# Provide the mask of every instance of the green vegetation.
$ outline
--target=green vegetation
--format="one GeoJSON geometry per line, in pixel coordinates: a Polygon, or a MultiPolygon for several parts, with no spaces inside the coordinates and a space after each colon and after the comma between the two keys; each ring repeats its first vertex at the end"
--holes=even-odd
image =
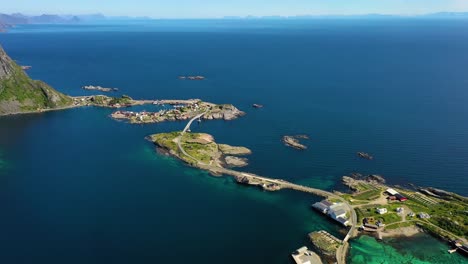
{"type": "Polygon", "coordinates": [[[374,200],[379,198],[382,192],[380,189],[371,189],[355,195],[352,197],[357,200],[374,200]]]}
{"type": "Polygon", "coordinates": [[[389,230],[396,229],[400,228],[409,227],[416,225],[416,221],[406,221],[401,223],[393,224],[385,226],[385,230],[389,230]]]}
{"type": "Polygon", "coordinates": [[[449,233],[445,230],[438,227],[430,224],[425,221],[419,221],[418,220],[417,225],[422,228],[427,232],[433,234],[433,235],[444,239],[451,240],[455,240],[458,238],[449,233]]]}
{"type": "Polygon", "coordinates": [[[401,221],[401,216],[396,213],[392,206],[386,206],[388,205],[383,206],[369,205],[370,206],[365,206],[357,208],[355,210],[358,217],[358,222],[362,222],[363,219],[367,217],[372,217],[377,220],[380,219],[382,220],[384,224],[389,224],[401,221]],[[384,214],[379,214],[377,213],[376,208],[387,208],[388,212],[384,214]]]}
{"type": "Polygon", "coordinates": [[[21,68],[15,63],[13,61],[9,62],[2,61],[4,64],[9,63],[6,67],[12,68],[12,73],[0,80],[0,114],[5,114],[19,112],[35,111],[43,109],[58,108],[68,106],[72,104],[72,98],[58,92],[43,82],[34,80],[28,77],[21,68]]]}
{"type": "Polygon", "coordinates": [[[165,148],[172,151],[178,151],[177,146],[178,145],[174,142],[175,138],[179,136],[181,132],[177,131],[178,132],[163,133],[155,134],[150,136],[151,140],[152,141],[161,147],[165,148]]]}
{"type": "Polygon", "coordinates": [[[133,99],[130,97],[126,95],[122,95],[120,98],[114,97],[110,100],[108,104],[111,105],[118,105],[116,104],[125,105],[130,104],[133,99]]]}
{"type": "MultiPolygon", "coordinates": [[[[459,236],[468,237],[468,210],[465,203],[466,199],[463,197],[459,196],[448,201],[443,200],[431,197],[415,192],[404,191],[404,194],[410,199],[404,203],[408,207],[416,214],[422,212],[429,214],[432,217],[427,221],[447,231],[459,236]]],[[[440,230],[432,228],[431,230],[437,233],[440,230]]]]}
{"type": "Polygon", "coordinates": [[[468,237],[468,213],[467,209],[466,204],[458,203],[453,201],[451,202],[442,202],[439,204],[432,206],[428,208],[428,212],[432,217],[428,220],[432,223],[443,229],[448,231],[456,235],[468,237]]]}
{"type": "MultiPolygon", "coordinates": [[[[181,146],[189,155],[197,160],[207,164],[211,161],[215,159],[220,155],[217,144],[204,138],[211,138],[211,136],[207,134],[199,133],[185,133],[180,140],[181,140],[181,146]]],[[[165,148],[169,150],[183,160],[188,163],[192,164],[196,161],[185,155],[181,155],[178,147],[175,140],[180,134],[180,132],[172,132],[170,133],[164,133],[156,134],[151,136],[152,141],[161,147],[165,148]]]]}
{"type": "Polygon", "coordinates": [[[336,251],[340,247],[341,243],[334,239],[329,235],[325,233],[323,233],[319,231],[320,232],[313,232],[309,234],[309,238],[315,247],[322,252],[322,254],[328,255],[330,256],[335,255],[336,251]]]}
{"type": "Polygon", "coordinates": [[[180,138],[180,145],[187,155],[181,153],[176,141],[176,138],[180,136],[182,132],[172,132],[170,133],[163,133],[152,135],[151,140],[157,145],[170,151],[171,154],[192,165],[196,165],[199,162],[219,167],[225,166],[227,162],[223,158],[225,153],[220,150],[223,149],[231,155],[240,155],[250,153],[249,149],[242,147],[234,147],[227,145],[219,145],[216,143],[211,135],[203,133],[184,133],[180,138]]]}

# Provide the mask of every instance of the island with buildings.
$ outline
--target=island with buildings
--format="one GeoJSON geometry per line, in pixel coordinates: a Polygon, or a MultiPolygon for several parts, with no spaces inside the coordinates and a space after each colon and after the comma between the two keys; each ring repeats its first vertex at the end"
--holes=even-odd
{"type": "Polygon", "coordinates": [[[242,111],[241,111],[231,104],[215,104],[207,102],[204,102],[198,99],[194,99],[185,101],[177,100],[172,101],[168,100],[155,101],[154,104],[165,105],[171,105],[169,109],[165,108],[156,112],[140,111],[142,112],[126,111],[116,111],[110,116],[115,119],[127,121],[134,124],[153,123],[157,123],[166,121],[187,120],[199,115],[198,121],[205,120],[221,119],[226,120],[233,120],[246,114],[242,111]]]}
{"type": "MultiPolygon", "coordinates": [[[[410,234],[422,230],[450,242],[453,247],[450,251],[466,254],[468,250],[467,236],[468,232],[466,209],[468,198],[456,194],[433,188],[405,188],[387,185],[380,175],[370,175],[366,176],[356,173],[343,177],[343,183],[351,189],[350,193],[332,192],[293,183],[280,179],[275,179],[236,170],[231,168],[247,166],[248,160],[244,156],[250,154],[250,150],[244,147],[237,147],[216,143],[211,135],[203,133],[190,133],[190,126],[193,122],[204,119],[218,119],[231,120],[245,114],[230,104],[219,105],[205,102],[198,99],[182,100],[136,100],[128,96],[112,97],[101,95],[71,97],[59,92],[43,82],[31,79],[0,47],[0,115],[32,113],[88,106],[119,108],[150,104],[159,105],[169,105],[173,108],[154,113],[118,111],[112,114],[112,118],[126,120],[132,123],[153,123],[176,120],[189,120],[183,131],[155,134],[147,138],[159,147],[160,152],[177,158],[189,165],[209,172],[214,175],[230,175],[240,184],[256,186],[267,191],[276,191],[287,189],[308,193],[325,198],[321,202],[314,204],[314,208],[347,230],[345,237],[340,239],[331,235],[324,231],[319,231],[309,234],[309,238],[322,257],[338,263],[345,263],[346,256],[350,239],[360,234],[375,234],[377,238],[410,234]]],[[[306,248],[300,248],[292,257],[299,263],[307,263],[313,254],[306,248]]],[[[366,159],[373,159],[368,153],[358,153],[359,157],[366,159]]],[[[305,137],[292,136],[291,142],[305,137]]]]}
{"type": "MultiPolygon", "coordinates": [[[[330,192],[296,184],[280,179],[274,179],[254,174],[230,169],[236,166],[227,161],[227,156],[232,154],[229,149],[215,142],[213,136],[203,133],[192,133],[188,132],[192,122],[203,114],[191,118],[183,131],[154,134],[147,138],[157,146],[161,153],[175,157],[194,167],[208,171],[215,176],[224,175],[232,176],[240,184],[253,185],[268,191],[276,191],[284,189],[290,189],[324,197],[325,199],[312,205],[313,208],[348,230],[346,235],[342,240],[323,230],[310,233],[309,238],[315,249],[326,263],[345,263],[350,239],[363,234],[374,234],[377,239],[392,236],[412,235],[423,231],[447,240],[453,247],[450,252],[466,252],[468,230],[465,219],[466,206],[468,198],[432,188],[422,188],[415,190],[386,185],[384,177],[377,175],[363,175],[356,173],[343,177],[343,183],[351,189],[350,193],[330,192]]],[[[309,249],[302,247],[291,255],[297,263],[305,263],[315,258],[309,253],[309,249]]],[[[251,153],[246,150],[240,154],[251,153]]]]}

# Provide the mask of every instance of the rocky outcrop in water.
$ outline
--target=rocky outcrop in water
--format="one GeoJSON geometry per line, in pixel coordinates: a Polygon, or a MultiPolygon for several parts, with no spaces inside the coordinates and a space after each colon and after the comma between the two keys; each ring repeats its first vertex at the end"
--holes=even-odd
{"type": "Polygon", "coordinates": [[[300,143],[299,139],[308,139],[310,138],[306,135],[297,135],[293,136],[283,136],[282,140],[285,145],[299,150],[304,150],[308,147],[300,143]]]}
{"type": "Polygon", "coordinates": [[[244,167],[248,165],[248,160],[245,158],[241,158],[233,156],[225,156],[225,161],[228,167],[244,167]]]}
{"type": "Polygon", "coordinates": [[[373,160],[373,155],[372,157],[369,153],[361,152],[357,152],[358,157],[369,160],[373,160]]]}
{"type": "Polygon", "coordinates": [[[245,115],[245,112],[241,111],[234,106],[230,104],[226,104],[222,105],[219,105],[213,106],[211,110],[206,113],[202,118],[205,119],[209,120],[218,119],[223,119],[229,121],[245,115]]]}

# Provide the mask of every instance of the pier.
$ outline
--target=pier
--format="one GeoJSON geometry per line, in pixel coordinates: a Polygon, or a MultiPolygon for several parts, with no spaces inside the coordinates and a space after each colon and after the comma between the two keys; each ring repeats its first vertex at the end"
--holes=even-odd
{"type": "Polygon", "coordinates": [[[291,255],[294,260],[296,264],[321,264],[323,263],[318,255],[314,252],[308,249],[308,248],[304,246],[298,249],[294,252],[291,255]]]}

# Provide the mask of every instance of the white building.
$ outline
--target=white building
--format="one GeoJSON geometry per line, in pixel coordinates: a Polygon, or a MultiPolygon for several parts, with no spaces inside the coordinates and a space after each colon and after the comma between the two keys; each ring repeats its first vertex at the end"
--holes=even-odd
{"type": "Polygon", "coordinates": [[[398,194],[398,192],[391,188],[390,188],[386,190],[387,193],[394,196],[394,195],[398,194]]]}
{"type": "Polygon", "coordinates": [[[386,208],[377,208],[376,210],[378,214],[384,214],[388,212],[386,208]]]}

